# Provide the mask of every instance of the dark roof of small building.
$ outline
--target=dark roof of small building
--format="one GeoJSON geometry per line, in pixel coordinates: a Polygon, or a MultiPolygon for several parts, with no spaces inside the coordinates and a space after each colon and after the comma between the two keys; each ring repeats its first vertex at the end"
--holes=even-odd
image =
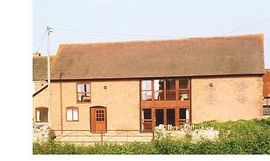
{"type": "Polygon", "coordinates": [[[62,72],[62,79],[70,80],[77,79],[99,79],[132,78],[165,77],[196,76],[229,75],[254,74],[264,74],[263,34],[256,34],[254,35],[229,36],[223,37],[195,38],[171,40],[139,41],[104,43],[76,44],[64,44],[60,46],[52,64],[52,79],[56,80],[60,78],[62,72]]]}
{"type": "MultiPolygon", "coordinates": [[[[33,81],[42,81],[47,80],[47,56],[33,56],[33,65],[32,63],[33,71],[33,76],[32,74],[33,78],[33,81]]],[[[52,61],[54,56],[51,56],[51,61],[52,61]]]]}
{"type": "Polygon", "coordinates": [[[47,57],[45,56],[34,56],[33,59],[33,80],[36,81],[47,80],[47,57]]]}

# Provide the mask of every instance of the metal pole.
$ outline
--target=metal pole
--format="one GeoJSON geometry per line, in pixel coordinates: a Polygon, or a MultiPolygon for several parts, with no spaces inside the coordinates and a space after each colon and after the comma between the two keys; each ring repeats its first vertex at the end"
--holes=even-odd
{"type": "Polygon", "coordinates": [[[128,139],[129,135],[128,136],[129,132],[128,130],[127,132],[127,141],[128,143],[128,139]]]}
{"type": "Polygon", "coordinates": [[[101,130],[101,144],[103,144],[103,130],[101,130]]]}
{"type": "Polygon", "coordinates": [[[155,140],[155,130],[152,130],[152,140],[155,140]]]}
{"type": "Polygon", "coordinates": [[[76,145],[77,143],[77,128],[76,130],[76,145]]]}
{"type": "Polygon", "coordinates": [[[50,76],[51,78],[50,73],[50,36],[49,38],[51,31],[52,33],[52,28],[51,28],[47,26],[47,75],[48,79],[47,77],[48,81],[48,107],[49,111],[48,118],[49,125],[51,125],[51,85],[50,81],[51,83],[50,78],[51,80],[50,76]]]}

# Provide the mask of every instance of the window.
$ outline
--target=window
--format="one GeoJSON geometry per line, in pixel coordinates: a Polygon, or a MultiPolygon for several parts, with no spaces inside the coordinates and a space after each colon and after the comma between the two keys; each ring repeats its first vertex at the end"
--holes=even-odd
{"type": "Polygon", "coordinates": [[[142,100],[148,101],[152,101],[152,81],[150,80],[143,80],[142,83],[142,90],[141,94],[142,100]]]}
{"type": "Polygon", "coordinates": [[[167,124],[170,125],[175,126],[175,109],[167,109],[167,124]]]}
{"type": "Polygon", "coordinates": [[[105,114],[104,110],[96,110],[96,120],[97,122],[104,121],[105,116],[104,118],[104,112],[105,114]]]}
{"type": "Polygon", "coordinates": [[[179,124],[182,125],[189,122],[189,109],[187,108],[180,108],[179,111],[179,118],[180,116],[179,120],[179,124]]]}
{"type": "Polygon", "coordinates": [[[90,84],[88,83],[78,83],[77,86],[77,102],[90,102],[90,84]]]}
{"type": "Polygon", "coordinates": [[[179,82],[179,89],[188,89],[188,79],[180,79],[179,82]]]}
{"type": "Polygon", "coordinates": [[[78,121],[78,108],[76,107],[67,107],[66,112],[66,120],[69,121],[78,121]]]}
{"type": "Polygon", "coordinates": [[[151,109],[143,109],[142,115],[142,119],[143,121],[142,120],[143,125],[141,126],[143,126],[143,130],[146,131],[152,130],[152,116],[151,109]]]}
{"type": "Polygon", "coordinates": [[[151,119],[151,109],[143,109],[143,119],[151,119]]]}
{"type": "Polygon", "coordinates": [[[164,99],[164,82],[166,81],[162,80],[154,80],[154,100],[159,101],[163,101],[164,99]]]}
{"type": "Polygon", "coordinates": [[[159,126],[160,124],[164,125],[164,109],[156,109],[155,113],[156,121],[156,126],[159,126]]]}
{"type": "Polygon", "coordinates": [[[48,108],[44,107],[38,107],[40,108],[36,108],[35,112],[35,116],[36,122],[48,122],[48,108]]]}
{"type": "Polygon", "coordinates": [[[175,88],[176,90],[175,81],[174,79],[167,79],[166,82],[166,100],[176,100],[176,95],[175,88]]]}
{"type": "Polygon", "coordinates": [[[154,80],[154,100],[157,101],[164,101],[165,99],[165,93],[166,95],[166,100],[176,100],[176,94],[175,89],[176,91],[175,80],[173,79],[167,79],[165,80],[154,80]],[[166,90],[165,87],[165,83],[166,85],[166,90]]]}
{"type": "Polygon", "coordinates": [[[179,91],[178,96],[179,94],[179,100],[182,101],[189,100],[189,80],[187,79],[180,79],[179,82],[179,91]]]}
{"type": "Polygon", "coordinates": [[[190,79],[184,78],[178,80],[174,79],[166,79],[146,80],[142,80],[141,83],[141,97],[142,101],[174,101],[177,99],[181,101],[191,100],[190,99],[190,79]]]}
{"type": "Polygon", "coordinates": [[[141,118],[140,123],[141,130],[145,132],[152,131],[155,126],[164,125],[168,125],[177,126],[191,123],[190,116],[191,116],[190,112],[191,98],[191,78],[185,77],[178,77],[180,78],[172,77],[162,78],[153,78],[155,79],[150,78],[147,80],[141,80],[140,85],[140,90],[141,99],[140,106],[141,112],[140,114],[141,118]]]}

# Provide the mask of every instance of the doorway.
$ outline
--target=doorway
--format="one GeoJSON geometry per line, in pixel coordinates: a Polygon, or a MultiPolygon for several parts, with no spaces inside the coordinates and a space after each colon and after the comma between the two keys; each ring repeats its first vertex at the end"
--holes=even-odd
{"type": "Polygon", "coordinates": [[[170,125],[175,126],[175,109],[167,109],[167,124],[170,125]]]}
{"type": "Polygon", "coordinates": [[[166,125],[170,125],[175,126],[175,109],[156,109],[155,112],[155,119],[156,123],[155,126],[159,126],[161,124],[166,125]]]}
{"type": "Polygon", "coordinates": [[[164,125],[164,109],[156,109],[156,113],[155,111],[156,115],[156,126],[160,126],[158,125],[162,124],[164,125]]]}
{"type": "Polygon", "coordinates": [[[106,107],[91,107],[90,110],[90,131],[93,133],[106,133],[107,131],[107,120],[106,107]]]}

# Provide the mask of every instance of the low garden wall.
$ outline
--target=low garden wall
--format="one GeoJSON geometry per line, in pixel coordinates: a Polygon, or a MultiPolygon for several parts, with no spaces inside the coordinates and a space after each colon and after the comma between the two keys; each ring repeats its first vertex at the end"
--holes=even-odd
{"type": "Polygon", "coordinates": [[[204,126],[197,127],[188,125],[184,125],[184,126],[180,128],[179,127],[167,126],[161,125],[155,128],[155,139],[161,139],[163,138],[170,137],[173,139],[186,139],[190,140],[194,142],[205,140],[215,141],[216,140],[219,138],[219,131],[215,129],[212,127],[202,127],[204,126]]]}
{"type": "Polygon", "coordinates": [[[33,127],[33,141],[46,141],[50,140],[53,136],[53,132],[51,128],[48,125],[44,124],[34,124],[33,127]]]}

